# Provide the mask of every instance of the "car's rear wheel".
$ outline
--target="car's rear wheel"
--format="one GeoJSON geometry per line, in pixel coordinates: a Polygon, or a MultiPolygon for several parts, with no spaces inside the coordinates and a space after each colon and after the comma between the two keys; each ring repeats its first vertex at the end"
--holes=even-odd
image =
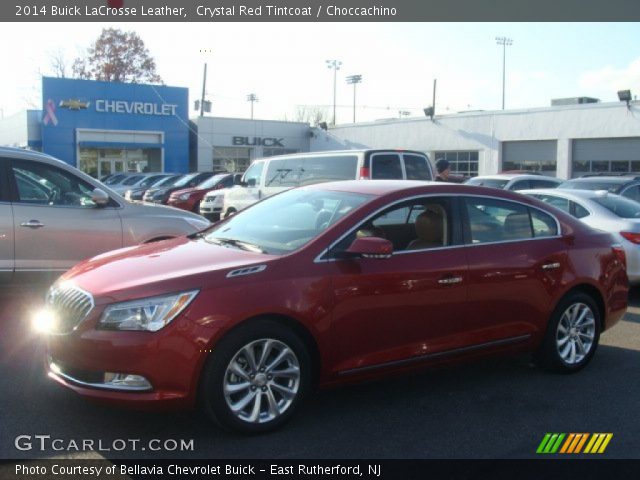
{"type": "Polygon", "coordinates": [[[572,373],[581,369],[587,365],[595,353],[599,340],[601,321],[599,309],[593,299],[585,293],[576,292],[570,294],[559,303],[551,316],[545,338],[534,358],[539,365],[547,369],[562,373],[572,373]]]}
{"type": "Polygon", "coordinates": [[[261,433],[277,428],[291,417],[310,386],[311,374],[310,357],[304,342],[291,331],[279,323],[266,319],[253,322],[232,332],[215,347],[206,364],[201,381],[201,406],[207,416],[224,427],[245,433],[261,433]]]}

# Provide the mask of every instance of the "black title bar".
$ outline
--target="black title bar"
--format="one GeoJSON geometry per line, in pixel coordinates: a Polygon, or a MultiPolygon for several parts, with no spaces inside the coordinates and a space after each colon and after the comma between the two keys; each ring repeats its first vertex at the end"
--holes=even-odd
{"type": "Polygon", "coordinates": [[[214,1],[208,0],[165,0],[161,2],[146,0],[15,0],[0,3],[0,20],[5,21],[30,22],[67,22],[71,21],[94,22],[367,22],[502,21],[640,21],[640,1],[636,0],[286,0],[271,1],[267,0],[214,1]]]}

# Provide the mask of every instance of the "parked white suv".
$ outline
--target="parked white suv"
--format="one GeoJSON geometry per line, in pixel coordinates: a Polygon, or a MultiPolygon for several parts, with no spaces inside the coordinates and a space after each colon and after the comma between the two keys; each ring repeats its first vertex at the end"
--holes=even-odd
{"type": "Polygon", "coordinates": [[[47,155],[25,150],[0,147],[0,283],[20,283],[49,280],[68,269],[80,260],[114,249],[194,233],[211,225],[206,219],[192,213],[168,207],[133,204],[126,201],[110,188],[66,163],[47,155]]]}
{"type": "Polygon", "coordinates": [[[295,187],[317,183],[341,180],[368,179],[401,179],[430,181],[434,178],[431,164],[427,155],[419,151],[381,149],[377,150],[354,150],[305,153],[270,157],[253,162],[244,174],[240,186],[235,186],[224,193],[222,206],[219,199],[210,198],[206,201],[217,202],[212,208],[220,208],[220,212],[225,216],[232,214],[276,193],[295,187]]]}

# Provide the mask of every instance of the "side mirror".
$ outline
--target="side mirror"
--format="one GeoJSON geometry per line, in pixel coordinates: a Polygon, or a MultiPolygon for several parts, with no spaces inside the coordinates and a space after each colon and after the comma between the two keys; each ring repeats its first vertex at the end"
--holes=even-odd
{"type": "Polygon", "coordinates": [[[391,257],[393,250],[393,244],[388,240],[377,237],[364,237],[360,238],[356,238],[346,251],[347,253],[365,258],[378,258],[382,259],[391,257]]]}
{"type": "Polygon", "coordinates": [[[96,188],[92,191],[91,200],[99,207],[103,207],[107,205],[109,201],[109,197],[107,193],[101,189],[100,188],[96,188]]]}

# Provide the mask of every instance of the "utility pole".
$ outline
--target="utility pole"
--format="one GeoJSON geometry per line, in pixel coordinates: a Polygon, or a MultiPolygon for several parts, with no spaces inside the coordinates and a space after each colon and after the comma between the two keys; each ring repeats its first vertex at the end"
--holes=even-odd
{"type": "Polygon", "coordinates": [[[362,75],[350,75],[352,76],[347,76],[346,79],[348,84],[353,84],[353,123],[357,122],[356,121],[356,85],[362,81],[362,75]]]}
{"type": "Polygon", "coordinates": [[[337,72],[342,64],[342,62],[334,59],[335,60],[326,60],[327,67],[334,70],[333,103],[333,125],[336,125],[336,84],[337,72]]]}
{"type": "Polygon", "coordinates": [[[204,68],[203,80],[202,93],[200,105],[200,117],[203,117],[204,110],[205,94],[206,86],[207,68],[207,64],[205,61],[204,68]]]}
{"type": "Polygon", "coordinates": [[[502,110],[506,109],[505,108],[505,84],[506,76],[505,72],[506,62],[506,46],[509,46],[513,44],[513,40],[509,38],[505,37],[496,37],[496,43],[503,46],[503,64],[502,99],[502,110]]]}
{"type": "Polygon", "coordinates": [[[251,102],[251,117],[252,121],[254,117],[254,102],[258,102],[258,98],[256,94],[252,93],[248,95],[247,96],[247,101],[251,102]]]}

